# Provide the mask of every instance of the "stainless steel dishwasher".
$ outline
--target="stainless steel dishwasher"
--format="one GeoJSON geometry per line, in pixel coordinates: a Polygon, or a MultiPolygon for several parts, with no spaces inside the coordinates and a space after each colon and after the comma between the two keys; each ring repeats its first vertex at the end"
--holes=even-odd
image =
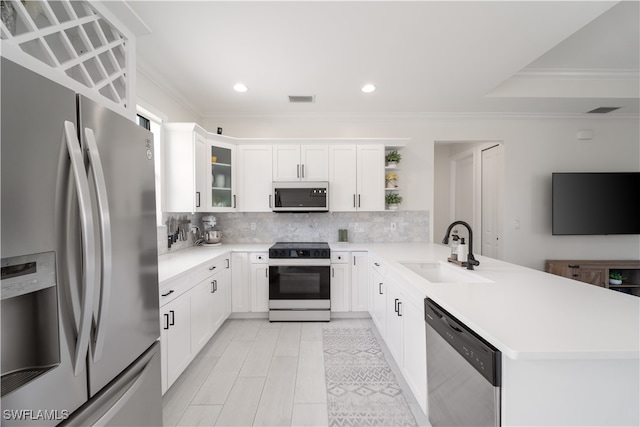
{"type": "Polygon", "coordinates": [[[501,374],[501,352],[491,345],[429,298],[425,298],[425,308],[427,359],[428,402],[429,420],[433,427],[444,426],[500,426],[501,374]]]}

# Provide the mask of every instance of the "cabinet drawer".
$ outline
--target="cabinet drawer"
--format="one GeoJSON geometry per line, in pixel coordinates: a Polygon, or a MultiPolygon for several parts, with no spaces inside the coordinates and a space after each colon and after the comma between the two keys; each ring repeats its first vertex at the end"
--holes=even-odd
{"type": "Polygon", "coordinates": [[[250,262],[254,264],[257,263],[268,263],[269,258],[268,256],[268,252],[253,252],[255,253],[250,253],[250,262]]]}
{"type": "Polygon", "coordinates": [[[331,263],[334,264],[344,264],[349,262],[349,252],[331,252],[331,263]]]}
{"type": "Polygon", "coordinates": [[[190,289],[191,285],[191,278],[189,274],[184,275],[166,282],[161,286],[159,290],[160,296],[160,306],[162,307],[190,289]]]}
{"type": "Polygon", "coordinates": [[[222,270],[227,268],[227,256],[219,256],[209,261],[204,263],[197,267],[193,269],[192,274],[192,283],[197,284],[204,280],[208,277],[222,270]]]}

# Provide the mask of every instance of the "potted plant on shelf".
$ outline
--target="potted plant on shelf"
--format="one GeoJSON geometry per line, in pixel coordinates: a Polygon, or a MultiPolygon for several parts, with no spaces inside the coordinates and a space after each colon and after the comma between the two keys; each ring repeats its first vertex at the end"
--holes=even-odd
{"type": "Polygon", "coordinates": [[[386,188],[396,188],[397,186],[398,176],[395,172],[390,172],[385,175],[386,188]]]}
{"type": "Polygon", "coordinates": [[[622,274],[618,272],[611,272],[609,276],[609,283],[612,285],[619,285],[623,283],[621,282],[627,278],[622,274]]]}
{"type": "Polygon", "coordinates": [[[396,149],[386,154],[385,159],[388,168],[395,168],[400,161],[401,160],[401,156],[396,149]]]}
{"type": "Polygon", "coordinates": [[[385,201],[389,210],[396,210],[398,209],[398,205],[402,202],[402,197],[398,194],[394,192],[391,192],[385,196],[385,201]]]}

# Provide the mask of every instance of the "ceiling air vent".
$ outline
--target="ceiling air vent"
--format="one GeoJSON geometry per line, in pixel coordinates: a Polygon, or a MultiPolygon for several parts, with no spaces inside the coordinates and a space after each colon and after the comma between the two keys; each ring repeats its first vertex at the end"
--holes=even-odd
{"type": "Polygon", "coordinates": [[[315,101],[315,96],[311,95],[313,96],[289,96],[289,102],[292,103],[314,103],[315,101]]]}
{"type": "Polygon", "coordinates": [[[590,113],[599,114],[604,114],[609,113],[616,110],[622,108],[620,107],[599,107],[592,110],[587,112],[587,113],[592,114],[590,113]]]}

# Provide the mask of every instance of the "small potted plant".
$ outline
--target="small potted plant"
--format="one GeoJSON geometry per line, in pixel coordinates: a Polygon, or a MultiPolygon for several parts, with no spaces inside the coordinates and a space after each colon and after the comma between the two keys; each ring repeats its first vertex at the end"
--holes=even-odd
{"type": "Polygon", "coordinates": [[[385,195],[385,201],[389,210],[396,210],[398,209],[398,205],[402,202],[402,197],[398,194],[394,192],[385,195]]]}
{"type": "Polygon", "coordinates": [[[611,272],[609,276],[609,283],[612,285],[619,285],[623,283],[621,282],[627,278],[622,274],[618,272],[611,272]]]}
{"type": "Polygon", "coordinates": [[[385,159],[388,168],[395,168],[400,161],[401,160],[401,156],[396,149],[386,154],[385,159]]]}
{"type": "Polygon", "coordinates": [[[385,175],[386,188],[396,188],[397,186],[398,176],[395,172],[390,172],[385,175]]]}

